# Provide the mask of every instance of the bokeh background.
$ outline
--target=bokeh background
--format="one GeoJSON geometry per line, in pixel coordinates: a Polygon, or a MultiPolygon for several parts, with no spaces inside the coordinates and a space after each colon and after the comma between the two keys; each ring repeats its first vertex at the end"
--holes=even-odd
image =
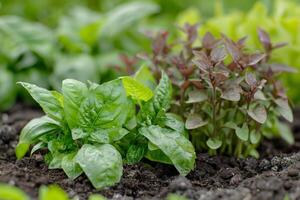
{"type": "MultiPolygon", "coordinates": [[[[300,0],[199,0],[154,0],[150,1],[144,0],[139,1],[123,0],[45,0],[41,1],[31,0],[0,0],[0,110],[4,111],[8,109],[17,101],[30,101],[29,97],[16,85],[16,81],[27,81],[43,87],[59,89],[62,80],[66,78],[73,78],[83,81],[89,80],[97,82],[103,82],[114,78],[120,74],[118,67],[123,65],[121,60],[130,61],[126,56],[132,56],[139,52],[150,51],[150,40],[144,35],[148,31],[168,30],[172,36],[179,35],[178,27],[185,23],[199,23],[199,35],[203,35],[207,30],[216,35],[224,33],[235,39],[248,35],[248,45],[254,49],[262,49],[258,42],[257,35],[257,28],[261,27],[270,33],[272,40],[276,42],[288,42],[288,46],[276,51],[273,60],[300,69],[300,0]]],[[[295,106],[300,104],[300,91],[297,87],[300,83],[300,73],[285,75],[282,79],[285,84],[292,102],[295,106]]]]}

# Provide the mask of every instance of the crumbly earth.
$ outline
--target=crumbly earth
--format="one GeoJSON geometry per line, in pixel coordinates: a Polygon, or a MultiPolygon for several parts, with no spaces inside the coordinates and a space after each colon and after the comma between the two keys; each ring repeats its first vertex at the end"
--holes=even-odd
{"type": "Polygon", "coordinates": [[[291,200],[300,199],[300,117],[296,117],[295,123],[292,125],[296,140],[295,145],[288,147],[285,143],[280,140],[265,141],[260,148],[261,158],[257,160],[253,158],[241,159],[225,156],[210,156],[204,153],[197,154],[196,168],[186,177],[181,177],[172,166],[154,163],[145,160],[142,164],[128,165],[124,167],[124,173],[120,183],[113,187],[100,191],[95,191],[85,176],[81,176],[74,181],[69,180],[61,170],[48,170],[44,162],[41,154],[36,154],[31,157],[26,157],[20,161],[16,161],[14,151],[21,128],[32,118],[42,115],[42,112],[32,107],[18,104],[8,112],[1,115],[0,122],[0,182],[4,182],[21,188],[34,198],[36,198],[39,186],[56,183],[68,192],[71,197],[76,196],[83,200],[93,193],[99,193],[110,199],[164,199],[170,193],[178,193],[190,199],[204,200],[225,199],[236,200],[245,199],[282,200],[285,198],[291,200]]]}

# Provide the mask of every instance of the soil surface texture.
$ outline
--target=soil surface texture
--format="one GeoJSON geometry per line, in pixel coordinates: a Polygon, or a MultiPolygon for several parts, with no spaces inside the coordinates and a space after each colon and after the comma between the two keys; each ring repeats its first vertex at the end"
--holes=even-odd
{"type": "Polygon", "coordinates": [[[41,111],[30,106],[18,104],[9,111],[0,115],[0,182],[8,183],[19,187],[29,194],[33,199],[37,199],[38,189],[41,185],[57,184],[69,193],[70,197],[78,196],[80,199],[85,200],[91,193],[99,193],[110,199],[130,200],[133,199],[165,199],[169,193],[176,193],[184,196],[188,199],[207,200],[213,200],[218,199],[227,200],[260,200],[289,200],[300,199],[300,112],[296,112],[295,121],[291,126],[295,134],[296,143],[292,146],[289,146],[280,140],[267,140],[260,146],[259,151],[261,155],[260,159],[249,158],[245,159],[238,159],[227,156],[210,156],[205,153],[197,154],[196,167],[187,177],[180,177],[174,167],[150,162],[146,160],[142,163],[124,166],[124,173],[120,183],[110,188],[99,191],[93,189],[87,178],[83,175],[78,178],[74,181],[69,180],[62,170],[48,170],[47,166],[44,164],[42,155],[38,153],[31,157],[27,156],[24,159],[17,161],[14,153],[14,149],[17,143],[20,131],[25,124],[31,119],[42,115],[41,111]]]}

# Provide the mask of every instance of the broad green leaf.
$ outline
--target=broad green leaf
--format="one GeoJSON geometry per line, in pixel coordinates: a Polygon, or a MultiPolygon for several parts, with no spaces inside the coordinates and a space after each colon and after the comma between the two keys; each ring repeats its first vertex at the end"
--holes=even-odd
{"type": "Polygon", "coordinates": [[[35,143],[38,139],[40,137],[46,134],[56,133],[56,132],[60,130],[60,127],[58,123],[54,120],[46,116],[42,116],[44,117],[37,118],[32,120],[22,129],[17,147],[16,148],[16,155],[18,159],[21,159],[25,155],[29,148],[30,144],[31,144],[35,143]]]}
{"type": "Polygon", "coordinates": [[[152,90],[144,85],[140,82],[131,77],[122,77],[123,86],[124,86],[127,96],[131,96],[133,99],[138,100],[146,101],[150,100],[153,96],[153,94],[152,90]]]}
{"type": "Polygon", "coordinates": [[[277,109],[280,114],[287,120],[290,122],[294,121],[293,120],[293,114],[292,110],[289,105],[287,100],[280,99],[276,99],[275,102],[278,106],[277,109]]]}
{"type": "Polygon", "coordinates": [[[51,185],[47,187],[46,186],[42,186],[39,191],[39,200],[69,200],[67,193],[59,187],[55,185],[51,185]]]}
{"type": "Polygon", "coordinates": [[[16,187],[12,186],[2,183],[0,183],[0,199],[3,200],[28,200],[30,199],[23,191],[16,187]]]}
{"type": "Polygon", "coordinates": [[[200,115],[196,114],[190,114],[187,118],[185,125],[186,129],[190,130],[199,128],[206,125],[208,123],[207,121],[203,121],[202,117],[200,115]]]}
{"type": "Polygon", "coordinates": [[[195,151],[193,146],[189,140],[185,138],[183,134],[170,129],[162,128],[158,126],[152,126],[154,125],[148,127],[144,127],[139,130],[139,132],[155,145],[159,147],[159,148],[172,162],[176,168],[182,175],[186,175],[194,168],[195,158],[195,151]]]}
{"type": "Polygon", "coordinates": [[[135,74],[134,79],[148,87],[152,90],[154,90],[156,86],[156,82],[154,77],[148,67],[144,64],[143,64],[135,74]]]}
{"type": "Polygon", "coordinates": [[[134,105],[131,100],[127,97],[121,82],[122,81],[118,79],[102,84],[103,85],[94,84],[88,89],[88,93],[85,99],[80,103],[78,112],[73,114],[77,118],[76,127],[81,129],[90,133],[96,132],[99,130],[113,128],[121,128],[125,124],[127,119],[132,118],[134,113],[130,111],[134,110],[134,105]]]}
{"type": "Polygon", "coordinates": [[[33,98],[42,108],[45,113],[51,118],[60,122],[63,122],[64,118],[64,114],[62,105],[61,104],[60,99],[57,99],[57,95],[54,94],[50,91],[43,88],[41,88],[33,84],[31,84],[23,82],[18,82],[18,84],[19,84],[25,88],[33,98]]]}
{"type": "Polygon", "coordinates": [[[123,137],[129,133],[129,131],[123,128],[109,128],[105,129],[99,129],[96,131],[91,133],[89,139],[91,141],[93,141],[99,143],[112,143],[122,139],[123,137]]]}
{"type": "Polygon", "coordinates": [[[120,181],[122,174],[122,158],[119,152],[111,145],[107,144],[99,145],[94,145],[86,144],[81,147],[77,154],[76,160],[95,188],[100,189],[104,187],[111,186],[115,184],[120,181]]]}
{"type": "Polygon", "coordinates": [[[112,10],[107,14],[105,22],[102,29],[102,33],[103,35],[111,37],[116,35],[125,29],[130,27],[134,23],[143,18],[147,16],[157,12],[160,8],[155,4],[151,2],[141,2],[135,1],[137,2],[128,2],[117,7],[112,10]]]}
{"type": "Polygon", "coordinates": [[[258,144],[261,138],[261,134],[255,130],[252,130],[250,133],[250,142],[253,144],[258,144]]]}
{"type": "Polygon", "coordinates": [[[76,156],[77,152],[73,152],[68,154],[63,157],[61,165],[62,168],[69,178],[73,180],[77,178],[78,176],[82,174],[82,170],[76,161],[76,156]]]}
{"type": "Polygon", "coordinates": [[[172,96],[172,85],[166,73],[162,71],[161,78],[159,83],[155,90],[153,100],[153,104],[156,111],[157,112],[161,110],[162,109],[167,110],[169,109],[172,96]]]}
{"type": "Polygon", "coordinates": [[[244,123],[242,127],[241,128],[239,127],[238,126],[235,130],[235,134],[236,132],[237,137],[243,141],[247,141],[249,137],[249,131],[247,123],[244,123]]]}
{"type": "Polygon", "coordinates": [[[181,117],[175,114],[171,113],[166,113],[164,119],[163,117],[163,121],[162,124],[167,127],[179,132],[182,133],[185,131],[185,125],[181,117]]]}
{"type": "Polygon", "coordinates": [[[156,162],[165,163],[163,164],[168,164],[172,165],[173,164],[171,160],[163,151],[159,149],[151,150],[149,149],[146,153],[145,157],[150,160],[156,162]]]}
{"type": "Polygon", "coordinates": [[[261,124],[265,123],[267,119],[267,113],[265,107],[262,105],[257,105],[253,107],[250,107],[250,108],[247,112],[250,117],[254,120],[261,124]]]}
{"type": "Polygon", "coordinates": [[[138,162],[143,158],[145,154],[147,149],[147,145],[137,144],[132,144],[127,151],[126,156],[126,160],[128,164],[133,164],[138,162]]]}
{"type": "Polygon", "coordinates": [[[84,99],[87,98],[88,94],[88,90],[87,86],[83,83],[79,81],[71,79],[67,79],[62,82],[62,92],[64,99],[64,105],[65,117],[67,121],[70,128],[71,129],[76,128],[76,127],[78,123],[79,119],[78,115],[79,109],[84,99]]]}
{"type": "Polygon", "coordinates": [[[214,138],[209,138],[206,142],[207,146],[211,149],[217,149],[221,147],[222,143],[222,141],[218,139],[214,138]]]}

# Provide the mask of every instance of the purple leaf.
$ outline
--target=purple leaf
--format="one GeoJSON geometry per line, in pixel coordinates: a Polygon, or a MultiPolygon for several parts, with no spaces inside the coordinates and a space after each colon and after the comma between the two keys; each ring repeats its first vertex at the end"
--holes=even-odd
{"type": "Polygon", "coordinates": [[[245,65],[252,66],[256,64],[264,58],[267,56],[264,54],[258,53],[254,53],[256,54],[252,54],[248,56],[247,57],[247,64],[245,65]]]}
{"type": "Polygon", "coordinates": [[[272,44],[268,33],[262,29],[260,27],[258,30],[258,34],[260,42],[262,43],[265,49],[265,50],[269,51],[267,50],[271,50],[272,46],[272,44]]]}
{"type": "Polygon", "coordinates": [[[204,36],[202,40],[202,46],[207,49],[211,49],[215,46],[216,40],[214,36],[209,32],[207,32],[204,36]]]}
{"type": "Polygon", "coordinates": [[[218,63],[222,61],[226,58],[227,54],[227,53],[224,47],[223,46],[221,47],[217,47],[213,48],[213,50],[211,52],[210,57],[211,55],[211,59],[214,63],[218,63]]]}
{"type": "Polygon", "coordinates": [[[246,83],[251,87],[255,87],[257,83],[257,81],[255,75],[252,73],[248,72],[247,74],[246,72],[246,83]]]}

